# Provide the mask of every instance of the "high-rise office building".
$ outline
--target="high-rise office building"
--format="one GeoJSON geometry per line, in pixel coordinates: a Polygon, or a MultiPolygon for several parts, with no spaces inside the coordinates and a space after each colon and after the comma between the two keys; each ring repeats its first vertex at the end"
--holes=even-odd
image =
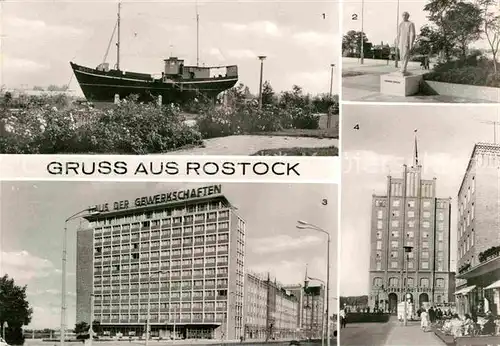
{"type": "Polygon", "coordinates": [[[236,212],[222,192],[221,185],[216,185],[138,198],[133,201],[121,201],[92,208],[94,212],[86,218],[90,224],[77,232],[77,321],[98,320],[102,333],[143,336],[149,321],[151,335],[167,338],[206,338],[237,339],[243,335],[244,270],[245,250],[245,222],[236,212]]]}
{"type": "Polygon", "coordinates": [[[370,271],[370,283],[371,287],[369,303],[370,308],[396,313],[398,302],[404,301],[405,296],[417,308],[427,302],[434,304],[446,304],[453,300],[454,274],[450,272],[450,198],[437,198],[436,193],[436,178],[430,180],[422,178],[422,167],[418,162],[417,148],[415,139],[415,149],[414,164],[410,167],[403,165],[402,177],[387,176],[387,188],[384,194],[372,196],[370,271]],[[408,277],[406,282],[405,268],[408,272],[408,277]],[[412,252],[404,252],[406,248],[412,252]]]}
{"type": "Polygon", "coordinates": [[[500,314],[500,251],[494,249],[500,246],[500,144],[477,143],[474,147],[458,193],[457,248],[457,257],[458,269],[456,298],[457,296],[457,310],[462,314],[474,312],[480,315],[490,309],[496,314],[500,314]]]}

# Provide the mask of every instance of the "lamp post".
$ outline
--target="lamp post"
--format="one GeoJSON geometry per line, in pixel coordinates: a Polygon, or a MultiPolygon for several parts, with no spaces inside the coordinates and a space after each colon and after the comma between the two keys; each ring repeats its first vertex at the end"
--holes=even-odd
{"type": "Polygon", "coordinates": [[[260,73],[259,94],[259,109],[263,108],[262,107],[262,100],[263,82],[263,63],[266,58],[266,56],[258,56],[258,58],[261,62],[260,73]]]}
{"type": "Polygon", "coordinates": [[[67,261],[67,232],[68,234],[67,226],[68,222],[81,216],[85,213],[89,215],[96,215],[100,213],[97,211],[93,211],[87,208],[72,215],[66,219],[64,224],[63,239],[62,262],[62,273],[61,296],[61,310],[60,333],[60,346],[64,346],[65,342],[66,315],[66,294],[67,296],[66,287],[66,283],[67,275],[66,271],[67,261]]]}
{"type": "MultiPolygon", "coordinates": [[[[299,220],[296,227],[299,229],[305,229],[314,230],[326,234],[328,239],[327,244],[327,269],[326,292],[326,300],[327,302],[326,307],[326,311],[327,321],[329,318],[329,297],[330,275],[330,248],[331,240],[330,233],[319,227],[315,225],[299,220]]],[[[330,327],[327,323],[327,329],[326,333],[327,341],[327,346],[330,346],[330,327]]]]}
{"type": "Polygon", "coordinates": [[[330,66],[331,66],[330,86],[329,95],[331,98],[333,95],[333,80],[334,70],[335,64],[332,63],[330,66]]]}
{"type": "Polygon", "coordinates": [[[362,64],[364,64],[364,0],[362,0],[361,5],[362,6],[361,11],[361,43],[360,62],[362,64]]]}
{"type": "MultiPolygon", "coordinates": [[[[146,323],[146,336],[145,345],[147,346],[149,345],[150,331],[150,318],[151,300],[149,295],[148,298],[147,310],[146,323]]],[[[148,285],[150,285],[152,276],[154,275],[158,275],[158,281],[160,280],[159,277],[161,273],[161,271],[155,271],[149,275],[148,285]]],[[[151,290],[151,287],[149,287],[149,294],[151,290]]]]}
{"type": "Polygon", "coordinates": [[[408,267],[409,257],[409,253],[411,253],[413,247],[411,246],[404,246],[404,251],[406,255],[405,274],[405,280],[404,299],[404,325],[407,326],[407,297],[406,297],[408,289],[408,267]]]}

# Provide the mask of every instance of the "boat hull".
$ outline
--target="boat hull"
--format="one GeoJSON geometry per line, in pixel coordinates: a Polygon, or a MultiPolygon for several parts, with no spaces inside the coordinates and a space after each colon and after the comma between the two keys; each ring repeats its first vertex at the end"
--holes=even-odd
{"type": "Polygon", "coordinates": [[[148,74],[133,73],[113,70],[106,72],[70,63],[76,78],[85,96],[88,101],[103,102],[114,102],[116,94],[122,99],[133,95],[137,95],[140,101],[150,101],[156,99],[161,95],[163,103],[188,103],[196,98],[201,99],[203,98],[214,99],[222,92],[234,86],[238,82],[238,77],[226,77],[187,81],[171,82],[165,82],[153,78],[148,74]]]}

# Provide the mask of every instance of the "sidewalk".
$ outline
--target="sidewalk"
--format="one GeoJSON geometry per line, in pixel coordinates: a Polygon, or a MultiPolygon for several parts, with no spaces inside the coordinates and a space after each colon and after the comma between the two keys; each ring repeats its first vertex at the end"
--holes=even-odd
{"type": "Polygon", "coordinates": [[[420,322],[410,321],[406,327],[400,322],[391,320],[391,322],[394,326],[390,332],[388,336],[386,341],[385,346],[441,346],[445,345],[432,331],[428,332],[423,332],[420,328],[420,322]]]}

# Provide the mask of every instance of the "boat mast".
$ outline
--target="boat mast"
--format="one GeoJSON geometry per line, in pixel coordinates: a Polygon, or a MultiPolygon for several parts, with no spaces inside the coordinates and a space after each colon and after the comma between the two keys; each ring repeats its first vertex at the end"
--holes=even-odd
{"type": "Polygon", "coordinates": [[[117,44],[116,42],[117,50],[117,56],[116,69],[119,70],[120,70],[120,16],[121,4],[119,1],[118,5],[117,22],[117,44]]]}
{"type": "Polygon", "coordinates": [[[199,19],[198,8],[198,4],[196,0],[196,32],[197,38],[196,36],[197,52],[197,68],[199,65],[199,19]]]}

